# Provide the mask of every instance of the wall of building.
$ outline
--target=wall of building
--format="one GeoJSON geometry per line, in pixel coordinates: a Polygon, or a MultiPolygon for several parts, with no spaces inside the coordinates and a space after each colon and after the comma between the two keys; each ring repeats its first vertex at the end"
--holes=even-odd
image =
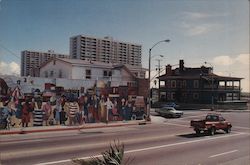
{"type": "Polygon", "coordinates": [[[72,74],[71,69],[72,71],[72,66],[69,64],[58,60],[57,59],[55,64],[54,61],[54,60],[46,64],[46,66],[42,67],[40,70],[40,75],[41,77],[45,77],[46,79],[46,71],[48,74],[48,78],[60,78],[60,71],[61,73],[61,78],[65,78],[70,79],[72,78],[72,74]],[[53,75],[51,75],[51,71],[53,71],[53,75]]]}
{"type": "Polygon", "coordinates": [[[81,59],[84,60],[89,59],[95,61],[99,61],[107,63],[114,62],[116,63],[129,64],[137,66],[141,66],[141,45],[124,42],[116,41],[114,41],[112,37],[99,38],[87,36],[79,35],[70,38],[70,54],[71,58],[81,59]]]}

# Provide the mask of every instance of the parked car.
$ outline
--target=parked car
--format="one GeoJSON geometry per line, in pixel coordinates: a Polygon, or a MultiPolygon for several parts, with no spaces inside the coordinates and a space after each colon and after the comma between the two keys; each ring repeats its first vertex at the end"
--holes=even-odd
{"type": "Polygon", "coordinates": [[[223,115],[217,114],[207,114],[206,118],[203,120],[191,120],[190,124],[193,128],[196,133],[196,134],[200,134],[202,132],[207,132],[211,135],[214,135],[217,129],[218,130],[223,130],[227,133],[230,133],[231,131],[231,127],[232,127],[231,123],[225,120],[222,116],[223,115]]]}
{"type": "Polygon", "coordinates": [[[181,117],[183,114],[183,112],[175,109],[174,107],[163,107],[159,109],[156,109],[156,112],[160,115],[164,117],[181,117]]]}
{"type": "Polygon", "coordinates": [[[177,108],[179,108],[179,105],[173,102],[169,102],[164,104],[163,103],[162,107],[172,107],[176,109],[177,108]]]}

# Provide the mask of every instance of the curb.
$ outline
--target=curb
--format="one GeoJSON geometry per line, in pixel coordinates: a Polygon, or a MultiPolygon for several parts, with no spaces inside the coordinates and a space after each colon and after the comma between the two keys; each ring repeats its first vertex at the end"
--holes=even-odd
{"type": "Polygon", "coordinates": [[[140,122],[132,123],[127,123],[111,124],[107,124],[96,126],[87,125],[83,125],[76,127],[59,128],[52,128],[48,129],[48,128],[43,129],[29,130],[23,130],[7,131],[0,131],[0,135],[4,135],[19,134],[36,133],[49,132],[66,131],[74,130],[89,129],[100,128],[117,127],[125,126],[138,125],[142,125],[151,124],[151,122],[141,121],[140,122]]]}

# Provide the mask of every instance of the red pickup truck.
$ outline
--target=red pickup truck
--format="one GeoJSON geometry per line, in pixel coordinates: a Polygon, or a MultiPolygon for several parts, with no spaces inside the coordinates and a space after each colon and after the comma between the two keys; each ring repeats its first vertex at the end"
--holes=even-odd
{"type": "Polygon", "coordinates": [[[214,135],[217,129],[218,130],[223,130],[227,133],[230,133],[231,131],[232,126],[230,122],[226,121],[220,114],[207,114],[206,118],[203,120],[191,120],[190,124],[193,128],[196,133],[196,134],[200,134],[202,130],[203,132],[208,131],[208,132],[210,135],[214,135]]]}

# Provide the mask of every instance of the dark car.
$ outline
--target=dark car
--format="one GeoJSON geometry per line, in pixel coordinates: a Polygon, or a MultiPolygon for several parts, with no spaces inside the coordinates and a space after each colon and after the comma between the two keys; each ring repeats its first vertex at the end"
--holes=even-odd
{"type": "Polygon", "coordinates": [[[169,102],[164,104],[163,103],[162,107],[172,107],[176,109],[177,108],[179,108],[179,105],[173,102],[169,102]]]}

